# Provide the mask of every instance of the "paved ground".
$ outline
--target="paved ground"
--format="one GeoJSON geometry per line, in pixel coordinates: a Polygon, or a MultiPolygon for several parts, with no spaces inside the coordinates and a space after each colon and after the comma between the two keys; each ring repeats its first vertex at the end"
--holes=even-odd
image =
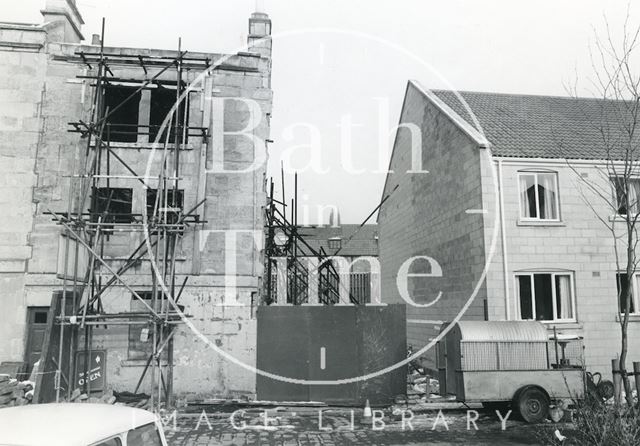
{"type": "MultiPolygon", "coordinates": [[[[519,421],[507,420],[504,432],[498,415],[480,412],[476,431],[472,423],[467,431],[467,416],[474,419],[476,414],[458,410],[442,412],[439,416],[437,411],[415,414],[410,423],[406,419],[403,430],[401,415],[385,411],[382,425],[379,420],[374,428],[371,420],[362,420],[362,409],[354,410],[353,425],[349,409],[323,409],[321,422],[316,409],[285,409],[277,410],[269,409],[265,420],[264,409],[253,409],[242,412],[231,413],[209,412],[205,414],[178,415],[175,425],[172,421],[166,426],[169,445],[176,446],[236,445],[378,445],[459,444],[499,446],[504,445],[542,445],[540,433],[545,430],[553,430],[547,425],[527,425],[519,421]]],[[[404,418],[410,418],[408,411],[404,418]]]]}

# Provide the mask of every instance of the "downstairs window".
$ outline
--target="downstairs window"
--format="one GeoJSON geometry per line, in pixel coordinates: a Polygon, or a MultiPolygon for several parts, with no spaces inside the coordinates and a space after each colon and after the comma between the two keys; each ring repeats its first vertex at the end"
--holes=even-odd
{"type": "Polygon", "coordinates": [[[516,273],[516,295],[519,301],[518,310],[520,320],[557,321],[575,321],[572,275],[568,273],[537,273],[516,273]]]}

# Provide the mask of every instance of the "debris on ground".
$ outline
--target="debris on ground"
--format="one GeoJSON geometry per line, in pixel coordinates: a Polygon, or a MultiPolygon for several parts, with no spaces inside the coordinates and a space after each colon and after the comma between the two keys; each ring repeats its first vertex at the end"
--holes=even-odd
{"type": "Polygon", "coordinates": [[[0,377],[0,408],[26,405],[31,403],[33,396],[34,382],[26,380],[24,381],[19,381],[7,374],[2,374],[0,377]]]}

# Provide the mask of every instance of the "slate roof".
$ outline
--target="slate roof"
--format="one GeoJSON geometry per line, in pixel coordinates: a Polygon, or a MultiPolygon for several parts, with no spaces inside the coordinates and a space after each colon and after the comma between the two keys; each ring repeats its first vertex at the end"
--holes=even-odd
{"type": "MultiPolygon", "coordinates": [[[[497,156],[508,157],[586,159],[621,159],[623,151],[618,148],[624,139],[624,126],[631,121],[628,102],[597,99],[470,92],[459,92],[476,116],[484,133],[491,144],[492,153],[497,156]],[[612,148],[612,156],[607,156],[607,147],[612,148]]],[[[466,109],[453,91],[441,90],[430,91],[473,127],[478,129],[466,109]]]]}
{"type": "Polygon", "coordinates": [[[326,253],[330,255],[336,252],[336,249],[330,249],[328,241],[332,238],[340,238],[342,248],[337,255],[346,257],[365,256],[378,256],[378,243],[377,239],[378,231],[377,225],[373,224],[364,225],[360,230],[360,224],[343,224],[337,227],[325,226],[307,226],[299,227],[298,231],[307,243],[316,250],[320,250],[322,246],[326,253]],[[354,237],[347,243],[350,236],[355,233],[354,237]]]}

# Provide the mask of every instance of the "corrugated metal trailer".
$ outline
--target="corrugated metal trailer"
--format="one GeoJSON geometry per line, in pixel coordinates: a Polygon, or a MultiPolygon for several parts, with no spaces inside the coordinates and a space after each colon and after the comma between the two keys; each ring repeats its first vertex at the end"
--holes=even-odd
{"type": "MultiPolygon", "coordinates": [[[[558,339],[552,335],[551,339],[543,323],[532,321],[460,321],[454,325],[438,344],[437,364],[439,372],[440,392],[443,396],[455,395],[457,400],[463,402],[479,402],[488,407],[510,407],[528,422],[539,422],[547,417],[550,404],[558,400],[569,400],[582,399],[584,395],[584,371],[582,355],[582,343],[580,339],[558,339]]],[[[443,330],[449,325],[444,323],[443,330]]]]}

